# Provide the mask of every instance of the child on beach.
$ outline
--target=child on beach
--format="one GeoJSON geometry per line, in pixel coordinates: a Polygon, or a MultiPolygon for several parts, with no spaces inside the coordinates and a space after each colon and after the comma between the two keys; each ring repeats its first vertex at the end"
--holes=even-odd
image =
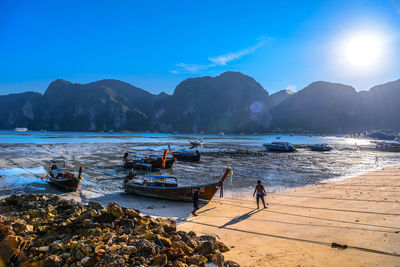
{"type": "Polygon", "coordinates": [[[257,203],[257,209],[259,209],[259,201],[260,197],[263,203],[265,209],[266,207],[264,199],[265,195],[266,197],[266,192],[262,184],[261,185],[261,180],[258,180],[256,185],[255,190],[253,194],[253,198],[256,193],[257,193],[256,199],[257,203]]]}

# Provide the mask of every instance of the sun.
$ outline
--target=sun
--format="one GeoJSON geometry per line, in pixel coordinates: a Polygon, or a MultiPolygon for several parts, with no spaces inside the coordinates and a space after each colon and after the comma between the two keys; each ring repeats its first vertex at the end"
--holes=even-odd
{"type": "Polygon", "coordinates": [[[362,34],[352,35],[343,41],[341,48],[343,63],[355,69],[365,69],[376,68],[383,56],[384,49],[382,40],[379,35],[371,33],[364,33],[362,34]]]}

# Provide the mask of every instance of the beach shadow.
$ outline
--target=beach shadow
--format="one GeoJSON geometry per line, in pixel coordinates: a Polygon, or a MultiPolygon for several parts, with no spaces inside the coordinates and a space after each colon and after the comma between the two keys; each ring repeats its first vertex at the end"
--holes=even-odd
{"type": "Polygon", "coordinates": [[[226,226],[233,225],[250,218],[253,215],[261,211],[260,209],[255,209],[253,210],[248,212],[242,215],[238,216],[237,216],[228,222],[218,228],[225,228],[226,226]]]}
{"type": "Polygon", "coordinates": [[[208,211],[216,209],[216,207],[212,207],[214,208],[210,208],[197,212],[197,214],[202,213],[204,213],[208,211]]]}
{"type": "MultiPolygon", "coordinates": [[[[399,229],[398,227],[381,225],[371,224],[367,223],[363,223],[351,221],[341,220],[323,217],[312,216],[295,213],[286,212],[269,210],[270,209],[264,209],[259,211],[265,211],[263,212],[273,213],[287,215],[297,217],[314,219],[319,220],[334,222],[346,223],[349,224],[360,225],[378,227],[390,229],[399,229]]],[[[225,203],[225,205],[242,208],[247,209],[253,209],[251,208],[246,206],[242,206],[238,205],[225,203]]]]}
{"type": "MultiPolygon", "coordinates": [[[[385,215],[400,216],[400,213],[391,213],[363,210],[340,209],[337,208],[319,207],[308,206],[291,204],[287,204],[269,201],[267,205],[277,206],[281,206],[297,208],[305,209],[320,210],[324,210],[342,212],[355,213],[368,214],[385,215]]],[[[236,199],[236,201],[244,202],[242,201],[251,202],[246,200],[236,199]]],[[[229,199],[235,201],[235,199],[233,198],[229,199]]],[[[232,204],[224,203],[227,205],[231,205],[232,204]]],[[[245,207],[248,208],[250,207],[245,207]]]]}

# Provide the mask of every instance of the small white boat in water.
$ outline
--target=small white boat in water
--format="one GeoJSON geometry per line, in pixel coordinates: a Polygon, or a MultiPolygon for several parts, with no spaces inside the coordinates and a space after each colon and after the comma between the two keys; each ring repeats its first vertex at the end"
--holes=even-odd
{"type": "Polygon", "coordinates": [[[19,132],[24,132],[28,131],[28,129],[24,127],[18,128],[18,127],[14,129],[14,131],[19,132]]]}
{"type": "Polygon", "coordinates": [[[189,144],[191,145],[191,148],[199,147],[203,147],[203,143],[201,139],[197,140],[192,141],[194,140],[189,140],[189,144]]]}

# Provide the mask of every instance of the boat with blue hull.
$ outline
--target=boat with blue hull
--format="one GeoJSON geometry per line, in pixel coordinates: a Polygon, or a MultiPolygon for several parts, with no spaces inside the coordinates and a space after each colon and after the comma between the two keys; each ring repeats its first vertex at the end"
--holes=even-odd
{"type": "Polygon", "coordinates": [[[271,142],[273,143],[263,144],[263,146],[268,150],[274,152],[292,152],[296,151],[296,148],[291,143],[285,142],[271,142]]]}
{"type": "Polygon", "coordinates": [[[310,151],[320,151],[322,152],[327,151],[331,151],[333,148],[330,146],[326,144],[313,144],[315,145],[311,145],[307,146],[312,150],[310,151]]]}
{"type": "Polygon", "coordinates": [[[201,154],[199,150],[184,150],[184,149],[176,151],[172,151],[170,147],[171,146],[168,146],[171,154],[179,161],[192,162],[199,162],[201,157],[201,154]]]}

